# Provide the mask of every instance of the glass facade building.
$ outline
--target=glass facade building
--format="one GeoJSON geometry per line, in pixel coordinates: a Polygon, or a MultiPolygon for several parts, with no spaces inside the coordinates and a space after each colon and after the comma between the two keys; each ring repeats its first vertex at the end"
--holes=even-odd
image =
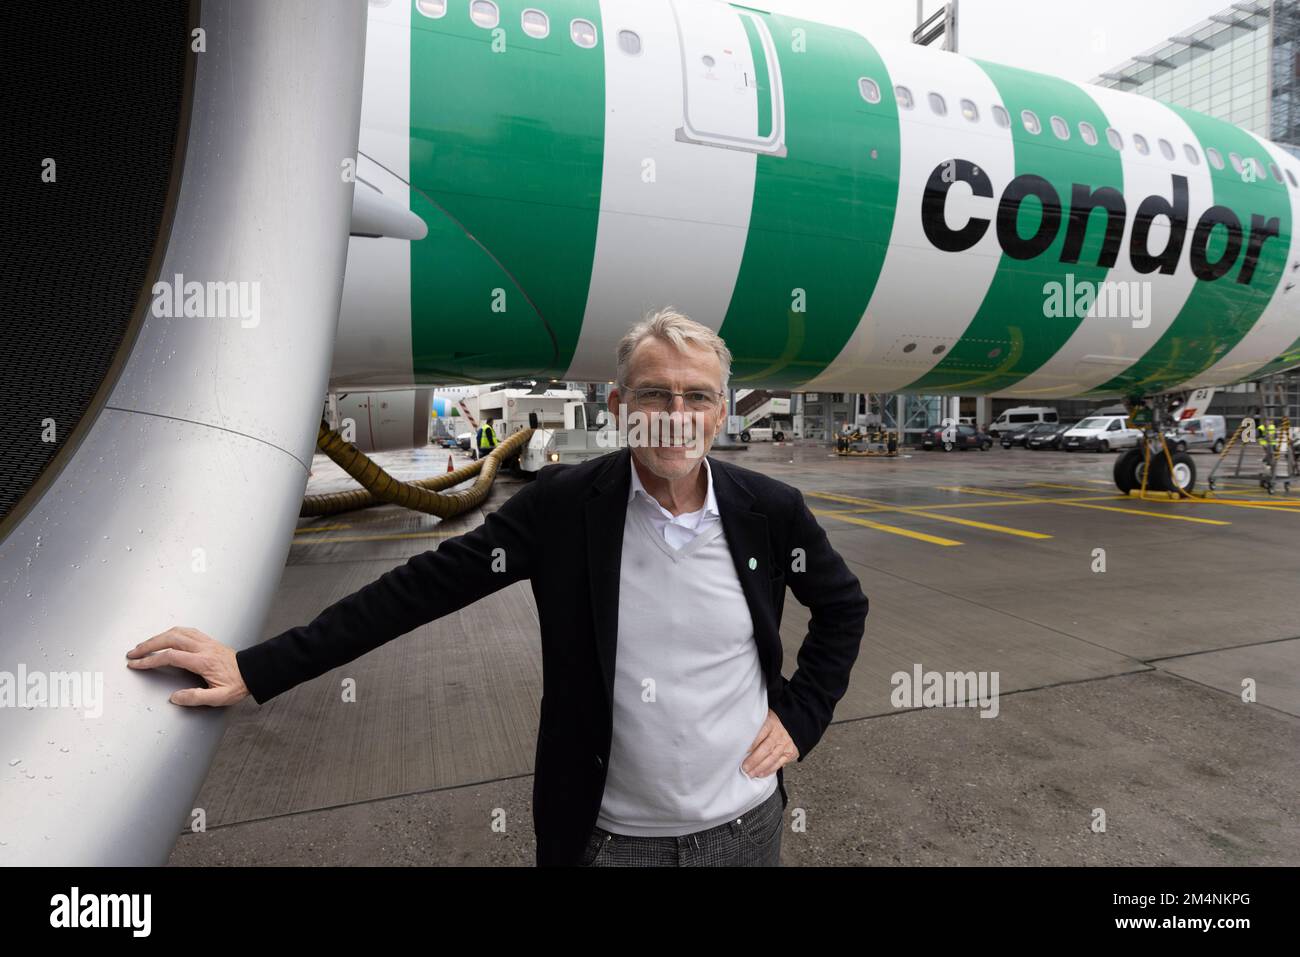
{"type": "Polygon", "coordinates": [[[1300,157],[1300,103],[1297,99],[1300,82],[1300,0],[1256,0],[1235,4],[1091,80],[1098,85],[1132,92],[1229,121],[1276,143],[1300,157]]]}

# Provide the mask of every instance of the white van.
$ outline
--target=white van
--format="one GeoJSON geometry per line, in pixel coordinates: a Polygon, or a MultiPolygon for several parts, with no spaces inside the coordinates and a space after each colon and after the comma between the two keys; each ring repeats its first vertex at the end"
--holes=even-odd
{"type": "Polygon", "coordinates": [[[1174,428],[1166,432],[1167,441],[1176,451],[1186,451],[1190,448],[1209,448],[1215,453],[1221,452],[1227,440],[1225,417],[1219,415],[1203,415],[1198,417],[1179,421],[1174,428]]]}
{"type": "Polygon", "coordinates": [[[1017,426],[1040,423],[1058,423],[1058,415],[1055,409],[1047,407],[1041,407],[1021,406],[1012,408],[1005,411],[995,419],[987,431],[991,435],[995,437],[999,436],[1001,430],[1013,428],[1017,426]]]}
{"type": "Polygon", "coordinates": [[[1089,416],[1064,433],[1060,442],[1060,448],[1065,451],[1075,451],[1087,449],[1105,452],[1110,450],[1137,446],[1143,434],[1140,430],[1129,427],[1125,416],[1121,415],[1089,416]]]}

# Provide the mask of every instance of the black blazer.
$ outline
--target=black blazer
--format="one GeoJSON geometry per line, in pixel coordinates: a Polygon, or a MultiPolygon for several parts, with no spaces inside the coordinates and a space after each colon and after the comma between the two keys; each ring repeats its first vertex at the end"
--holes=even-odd
{"type": "MultiPolygon", "coordinates": [[[[299,683],[323,674],[423,624],[459,609],[518,580],[530,579],[539,614],[543,665],[543,689],[533,791],[533,812],[539,866],[578,863],[600,809],[610,751],[622,538],[630,483],[628,448],[577,465],[549,465],[476,528],[415,557],[322,611],[314,620],[237,653],[239,669],[254,699],[260,704],[299,683]]],[[[805,759],[827,729],[834,706],[846,691],[863,632],[868,603],[855,576],[832,547],[797,489],[765,475],[709,456],[713,485],[724,531],[750,612],[770,704],[805,759]],[[783,678],[779,625],[787,586],[812,613],[792,679],[783,678]]],[[[782,773],[778,771],[780,794],[787,800],[782,773]]]]}

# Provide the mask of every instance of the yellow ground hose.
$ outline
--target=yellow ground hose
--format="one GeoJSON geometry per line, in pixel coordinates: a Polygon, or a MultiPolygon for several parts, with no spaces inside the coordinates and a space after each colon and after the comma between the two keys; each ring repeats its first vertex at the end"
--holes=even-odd
{"type": "Polygon", "coordinates": [[[501,463],[520,453],[533,434],[531,427],[514,433],[496,447],[489,456],[451,472],[412,482],[404,482],[393,477],[322,421],[318,433],[317,447],[364,487],[354,490],[305,496],[300,513],[301,517],[329,515],[386,504],[393,504],[445,518],[460,514],[481,504],[486,498],[501,463]],[[441,494],[441,490],[461,483],[476,475],[477,479],[470,488],[448,494],[441,494]]]}

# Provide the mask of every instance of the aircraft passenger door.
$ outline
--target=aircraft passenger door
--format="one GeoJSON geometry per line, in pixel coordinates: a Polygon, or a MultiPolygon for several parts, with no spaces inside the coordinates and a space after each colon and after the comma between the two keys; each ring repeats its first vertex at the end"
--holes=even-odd
{"type": "Polygon", "coordinates": [[[784,140],[784,109],[780,71],[775,45],[761,16],[722,4],[695,0],[672,0],[682,54],[684,99],[682,124],[675,137],[680,141],[780,156],[786,155],[784,140]]]}

